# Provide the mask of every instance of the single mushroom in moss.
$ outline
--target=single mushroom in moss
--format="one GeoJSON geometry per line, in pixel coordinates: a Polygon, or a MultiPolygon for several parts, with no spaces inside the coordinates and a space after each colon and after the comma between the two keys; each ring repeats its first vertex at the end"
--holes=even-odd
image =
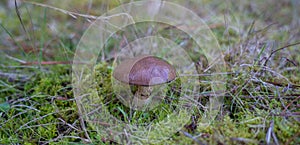
{"type": "Polygon", "coordinates": [[[158,85],[164,84],[172,81],[177,77],[175,68],[170,64],[166,61],[158,57],[150,55],[141,55],[124,61],[119,64],[115,69],[113,73],[113,77],[117,80],[130,85],[131,87],[131,91],[134,95],[134,96],[139,98],[143,100],[148,99],[151,94],[153,90],[152,87],[158,85]]]}

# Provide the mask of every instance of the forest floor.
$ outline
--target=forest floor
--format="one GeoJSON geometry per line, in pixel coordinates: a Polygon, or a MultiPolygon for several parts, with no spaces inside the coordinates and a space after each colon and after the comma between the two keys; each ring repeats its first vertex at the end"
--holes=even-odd
{"type": "MultiPolygon", "coordinates": [[[[204,113],[200,106],[195,105],[198,110],[193,112],[191,116],[184,119],[188,122],[179,130],[159,144],[300,144],[300,12],[299,8],[300,4],[297,0],[284,0],[280,1],[268,0],[262,1],[258,0],[246,1],[230,0],[223,2],[216,0],[194,0],[186,1],[174,0],[173,2],[184,6],[198,14],[211,29],[223,52],[227,72],[234,72],[227,76],[226,89],[223,93],[224,102],[217,117],[203,124],[204,113]]],[[[93,16],[99,16],[111,9],[128,2],[124,0],[84,0],[80,1],[70,0],[61,1],[57,0],[46,1],[38,0],[34,2],[17,0],[17,10],[13,0],[0,1],[0,144],[46,144],[50,143],[67,144],[71,143],[78,144],[90,143],[95,144],[110,144],[118,142],[111,131],[105,134],[86,122],[74,95],[74,85],[72,85],[72,65],[77,46],[85,31],[90,25],[93,20],[93,16]]],[[[108,96],[112,93],[109,85],[113,66],[112,61],[102,59],[97,62],[96,70],[99,83],[97,87],[97,92],[100,97],[108,96]]],[[[164,118],[170,111],[161,113],[161,108],[151,112],[137,112],[136,123],[143,124],[154,118],[164,118]]],[[[155,144],[145,138],[135,138],[137,142],[130,142],[134,135],[124,131],[123,143],[142,143],[155,144]]],[[[109,106],[111,110],[118,108],[114,115],[124,120],[128,115],[128,111],[124,110],[116,103],[109,106]]],[[[159,138],[165,134],[161,132],[151,136],[151,138],[159,138]]],[[[204,98],[211,90],[207,89],[205,93],[199,92],[204,98]]],[[[106,122],[102,122],[104,127],[106,122]]]]}

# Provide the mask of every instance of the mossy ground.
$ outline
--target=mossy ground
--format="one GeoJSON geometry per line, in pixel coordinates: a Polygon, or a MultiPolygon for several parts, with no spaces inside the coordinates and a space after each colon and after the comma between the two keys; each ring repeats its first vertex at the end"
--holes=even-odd
{"type": "MultiPolygon", "coordinates": [[[[271,0],[246,2],[230,1],[224,2],[203,0],[205,1],[177,1],[181,4],[191,9],[200,15],[212,29],[224,52],[225,59],[228,72],[236,72],[229,75],[226,84],[227,89],[224,96],[224,103],[217,118],[203,124],[202,118],[203,110],[194,110],[193,116],[187,117],[188,122],[183,128],[171,137],[162,143],[167,144],[300,144],[300,96],[300,75],[299,71],[300,59],[300,52],[299,45],[284,47],[290,44],[298,43],[300,39],[300,16],[296,1],[290,0],[275,2],[271,0]]],[[[89,23],[85,18],[78,17],[76,19],[65,13],[56,12],[49,8],[41,7],[27,3],[20,3],[19,9],[25,30],[23,29],[14,9],[9,2],[2,1],[0,7],[0,42],[0,144],[56,144],[83,143],[104,144],[115,143],[109,134],[104,137],[97,132],[94,127],[83,121],[74,97],[72,87],[72,71],[71,64],[62,64],[62,62],[72,61],[77,43],[89,23]],[[40,62],[54,62],[54,65],[45,65],[40,62]],[[23,63],[25,62],[38,62],[37,64],[23,63]]],[[[69,1],[62,2],[58,1],[52,1],[45,4],[66,10],[98,15],[113,7],[120,5],[120,1],[69,1]]],[[[99,97],[114,93],[109,89],[111,66],[109,62],[99,61],[95,69],[102,73],[96,74],[99,97]]],[[[151,112],[137,112],[134,119],[137,123],[146,124],[154,119],[162,119],[169,113],[170,105],[161,105],[167,108],[166,113],[158,109],[151,112]]],[[[124,121],[129,110],[123,109],[119,102],[110,102],[109,108],[120,119],[124,121]]],[[[162,134],[157,134],[150,137],[158,137],[162,134]]],[[[110,99],[106,102],[115,100],[110,99]]]]}

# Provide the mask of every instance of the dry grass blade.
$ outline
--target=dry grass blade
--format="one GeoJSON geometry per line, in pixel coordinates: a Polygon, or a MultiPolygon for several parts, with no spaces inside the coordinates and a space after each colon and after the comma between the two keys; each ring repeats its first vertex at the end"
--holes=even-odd
{"type": "Polygon", "coordinates": [[[300,96],[298,96],[298,97],[291,101],[286,107],[282,113],[283,114],[285,114],[287,112],[288,108],[289,107],[290,107],[292,103],[293,103],[299,99],[300,99],[300,96]]]}
{"type": "Polygon", "coordinates": [[[14,132],[17,132],[25,128],[26,125],[27,127],[30,123],[35,122],[42,119],[46,117],[57,113],[58,112],[52,112],[54,113],[47,114],[43,116],[36,118],[30,121],[29,121],[21,126],[20,125],[19,129],[18,129],[14,132]]]}
{"type": "Polygon", "coordinates": [[[244,143],[245,144],[249,143],[250,144],[252,143],[255,144],[259,143],[255,140],[246,138],[237,137],[239,138],[235,137],[231,137],[233,138],[229,138],[233,141],[237,141],[241,143],[242,145],[244,143]]]}
{"type": "Polygon", "coordinates": [[[279,145],[279,143],[275,133],[274,132],[273,130],[272,134],[273,140],[274,138],[274,143],[277,145],[279,145]]]}
{"type": "Polygon", "coordinates": [[[82,62],[65,61],[43,61],[41,62],[24,62],[20,64],[23,65],[38,65],[36,64],[43,65],[51,65],[66,64],[86,64],[82,62]]]}
{"type": "Polygon", "coordinates": [[[271,52],[271,53],[266,60],[264,64],[264,66],[266,66],[269,60],[272,56],[274,54],[279,51],[292,46],[295,46],[300,44],[300,42],[295,42],[297,43],[290,44],[279,48],[271,52]]]}
{"type": "Polygon", "coordinates": [[[25,32],[27,35],[27,31],[25,27],[22,19],[20,13],[17,3],[17,0],[13,1],[15,2],[15,9],[19,20],[21,24],[22,28],[25,32]]]}
{"type": "MultiPolygon", "coordinates": [[[[107,16],[99,16],[84,14],[68,11],[63,9],[52,6],[49,5],[36,2],[28,1],[25,0],[24,2],[27,3],[34,5],[43,7],[55,10],[63,13],[69,15],[74,18],[77,19],[77,17],[81,17],[86,18],[89,23],[90,21],[90,19],[95,20],[100,18],[102,19],[106,19],[104,20],[109,19],[115,17],[121,16],[125,16],[133,23],[135,22],[133,18],[130,14],[126,13],[118,13],[113,15],[107,16]]],[[[117,28],[119,27],[114,25],[110,23],[108,23],[117,28]]]]}
{"type": "Polygon", "coordinates": [[[31,77],[31,76],[21,74],[11,73],[5,73],[0,71],[0,78],[7,79],[10,81],[17,81],[24,82],[28,81],[31,77]]]}
{"type": "Polygon", "coordinates": [[[274,121],[271,121],[270,126],[266,135],[266,143],[269,144],[270,144],[271,136],[274,125],[274,121]]]}
{"type": "Polygon", "coordinates": [[[22,63],[26,63],[26,61],[13,57],[6,54],[5,55],[6,57],[12,60],[22,63]]]}
{"type": "Polygon", "coordinates": [[[72,12],[62,9],[48,5],[36,2],[29,1],[25,1],[23,2],[27,3],[43,7],[52,9],[66,14],[69,15],[74,18],[77,19],[77,16],[86,18],[91,19],[97,19],[97,16],[83,14],[72,12]]]}
{"type": "Polygon", "coordinates": [[[192,135],[187,132],[183,131],[181,131],[184,135],[194,140],[197,144],[201,145],[205,145],[205,144],[196,138],[192,135]]]}

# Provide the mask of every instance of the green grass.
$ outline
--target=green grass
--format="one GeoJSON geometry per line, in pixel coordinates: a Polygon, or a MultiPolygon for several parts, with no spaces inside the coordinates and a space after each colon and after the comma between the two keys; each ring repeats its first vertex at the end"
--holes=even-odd
{"type": "MultiPolygon", "coordinates": [[[[245,2],[229,1],[222,3],[218,1],[198,1],[192,0],[188,2],[182,1],[176,1],[192,10],[201,16],[212,29],[224,53],[226,66],[226,72],[235,72],[227,76],[224,103],[215,119],[207,120],[202,108],[196,105],[191,111],[191,115],[186,117],[182,120],[174,120],[179,123],[185,121],[184,127],[162,143],[167,144],[300,144],[300,105],[300,75],[299,71],[300,59],[300,53],[299,18],[296,8],[289,0],[277,2],[270,0],[245,2]]],[[[117,138],[85,120],[73,95],[72,80],[72,65],[60,63],[72,61],[77,44],[89,24],[86,18],[72,18],[69,14],[56,11],[52,9],[25,3],[20,4],[19,9],[26,33],[22,27],[13,7],[8,6],[8,2],[0,2],[0,116],[0,144],[67,144],[71,143],[78,144],[84,143],[101,144],[114,143],[117,138]],[[57,62],[53,65],[44,65],[40,62],[57,62]],[[24,63],[25,62],[37,62],[38,64],[24,63]]],[[[146,126],[151,123],[160,122],[178,106],[163,103],[153,110],[149,111],[133,111],[117,100],[115,95],[111,88],[112,60],[103,61],[99,59],[94,69],[94,77],[97,83],[92,83],[97,90],[89,90],[96,99],[96,103],[107,103],[108,111],[116,118],[132,124],[140,124],[146,126]]],[[[88,1],[76,2],[68,0],[62,3],[53,1],[44,3],[65,10],[98,15],[126,1],[88,1]]],[[[168,126],[168,122],[164,122],[166,126],[149,134],[150,139],[159,139],[171,131],[173,126],[168,126]]],[[[205,84],[200,84],[203,97],[201,103],[210,96],[211,88],[205,84]]],[[[124,137],[124,142],[133,137],[143,137],[146,133],[138,134],[133,131],[129,132],[132,137],[124,137]]],[[[107,47],[114,52],[114,45],[119,45],[118,41],[110,41],[107,47]]],[[[182,41],[180,36],[167,35],[178,43],[182,41]]],[[[146,140],[135,139],[134,143],[154,143],[146,140]]],[[[210,80],[203,76],[202,80],[210,80]]],[[[105,122],[107,118],[100,118],[105,122]]],[[[92,111],[94,106],[89,106],[92,111]]],[[[108,56],[111,52],[105,52],[108,56]]],[[[169,93],[173,93],[169,88],[169,93]]]]}

